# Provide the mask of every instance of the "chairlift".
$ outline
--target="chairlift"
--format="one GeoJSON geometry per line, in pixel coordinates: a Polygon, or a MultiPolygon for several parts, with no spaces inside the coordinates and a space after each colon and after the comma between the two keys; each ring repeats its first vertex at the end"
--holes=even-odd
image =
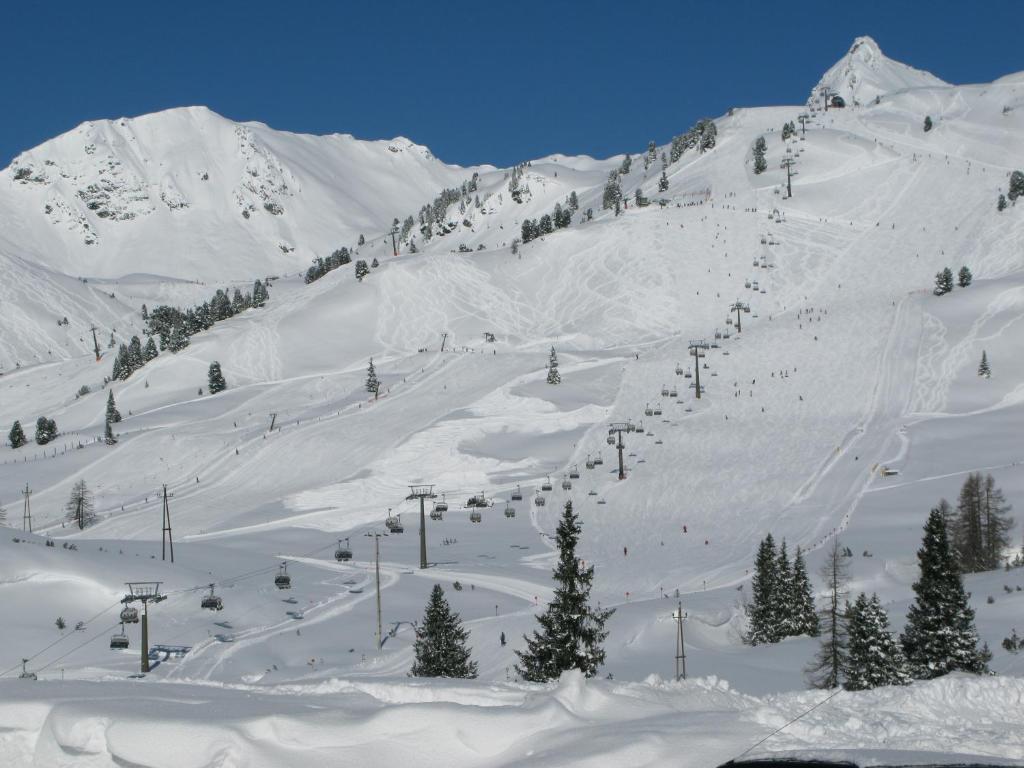
{"type": "Polygon", "coordinates": [[[519,484],[517,484],[515,491],[512,492],[511,497],[511,501],[521,501],[523,497],[519,484]]]}
{"type": "Polygon", "coordinates": [[[675,369],[675,373],[677,376],[682,375],[683,375],[684,371],[682,367],[678,362],[677,365],[675,369]]]}
{"type": "Polygon", "coordinates": [[[714,336],[715,339],[720,339],[723,337],[722,336],[721,332],[716,329],[714,336]]]}
{"type": "Polygon", "coordinates": [[[385,526],[391,533],[401,533],[405,531],[401,523],[400,516],[391,515],[389,509],[389,513],[385,520],[385,526]]]}
{"type": "Polygon", "coordinates": [[[597,491],[592,489],[588,492],[589,497],[590,496],[595,496],[597,495],[597,491]]]}
{"type": "Polygon", "coordinates": [[[655,441],[656,446],[657,445],[661,445],[663,444],[663,440],[659,439],[655,441]]]}
{"type": "Polygon", "coordinates": [[[733,321],[731,317],[729,317],[728,319],[727,317],[726,324],[727,326],[731,326],[733,325],[733,321]]]}
{"type": "MultiPolygon", "coordinates": [[[[759,265],[758,259],[755,257],[753,260],[753,266],[756,267],[759,265]]],[[[764,242],[763,238],[762,240],[762,244],[764,242]]],[[[748,286],[745,287],[749,287],[749,284],[748,286]]]]}
{"type": "Polygon", "coordinates": [[[678,391],[676,387],[673,387],[670,391],[669,396],[673,398],[677,398],[678,396],[678,391]]]}
{"type": "Polygon", "coordinates": [[[137,608],[126,605],[120,613],[120,621],[123,623],[139,623],[139,616],[137,608]]]}
{"type": "Polygon", "coordinates": [[[510,505],[506,505],[504,512],[505,518],[513,518],[516,516],[516,512],[515,508],[510,505]]]}
{"type": "Polygon", "coordinates": [[[744,305],[743,310],[744,313],[749,314],[751,311],[749,305],[744,305]]]}
{"type": "Polygon", "coordinates": [[[36,673],[27,670],[27,663],[28,659],[22,659],[22,670],[19,675],[19,679],[35,680],[39,679],[36,673]]]}
{"type": "Polygon", "coordinates": [[[597,504],[602,505],[606,504],[606,500],[603,498],[602,498],[597,501],[597,504]]]}
{"type": "Polygon", "coordinates": [[[595,462],[591,459],[589,455],[585,463],[585,469],[591,470],[595,468],[595,462]]]}
{"type": "Polygon", "coordinates": [[[634,431],[642,433],[644,430],[643,422],[641,421],[642,422],[638,422],[636,426],[634,431]]]}
{"type": "Polygon", "coordinates": [[[277,588],[282,590],[291,588],[291,578],[287,571],[287,562],[282,562],[279,566],[279,571],[275,578],[274,583],[277,588]]]}
{"type": "Polygon", "coordinates": [[[578,465],[573,465],[569,471],[569,479],[580,479],[580,473],[578,469],[578,465]]]}
{"type": "Polygon", "coordinates": [[[613,435],[608,435],[606,439],[606,443],[609,445],[614,445],[615,443],[615,439],[613,435]]]}
{"type": "Polygon", "coordinates": [[[546,491],[544,492],[552,491],[553,487],[550,481],[550,476],[548,476],[544,483],[542,483],[541,487],[541,491],[546,491]]]}
{"type": "Polygon", "coordinates": [[[211,583],[209,586],[210,590],[209,595],[202,596],[201,605],[202,609],[216,610],[219,611],[223,609],[222,599],[214,594],[215,585],[211,583]]]}
{"type": "Polygon", "coordinates": [[[439,521],[443,520],[443,513],[433,508],[429,514],[430,519],[434,521],[439,521]]]}
{"type": "Polygon", "coordinates": [[[653,415],[658,416],[662,415],[662,409],[660,405],[655,407],[653,410],[653,415]]]}
{"type": "Polygon", "coordinates": [[[122,622],[120,633],[112,635],[110,639],[110,644],[109,646],[111,650],[123,650],[129,648],[129,640],[124,631],[124,625],[122,622]]]}
{"type": "Polygon", "coordinates": [[[572,482],[566,477],[562,480],[561,486],[562,490],[566,490],[567,491],[572,489],[572,482]]]}
{"type": "Polygon", "coordinates": [[[766,289],[762,288],[760,291],[761,294],[766,294],[766,289]]]}
{"type": "Polygon", "coordinates": [[[448,506],[446,500],[446,495],[442,493],[442,501],[434,503],[434,508],[437,512],[442,513],[448,511],[448,506]]]}
{"type": "Polygon", "coordinates": [[[661,390],[661,396],[663,397],[667,397],[668,395],[669,390],[667,386],[665,385],[664,384],[661,390]]]}
{"type": "Polygon", "coordinates": [[[338,542],[338,547],[335,552],[336,561],[343,562],[351,560],[353,556],[352,551],[349,545],[349,539],[346,537],[344,546],[342,546],[340,538],[338,542]]]}
{"type": "Polygon", "coordinates": [[[599,466],[603,465],[603,460],[599,453],[598,453],[593,462],[595,466],[599,466]]]}
{"type": "Polygon", "coordinates": [[[726,331],[723,335],[723,339],[727,339],[731,338],[731,336],[730,332],[726,331]]]}
{"type": "Polygon", "coordinates": [[[688,369],[684,374],[684,378],[685,378],[689,379],[692,378],[692,374],[688,369]]]}
{"type": "Polygon", "coordinates": [[[470,514],[470,521],[473,523],[478,523],[482,522],[482,513],[477,510],[473,510],[470,514]]]}
{"type": "Polygon", "coordinates": [[[649,403],[648,403],[645,408],[644,412],[645,416],[652,416],[653,414],[653,409],[650,405],[649,403]]]}
{"type": "Polygon", "coordinates": [[[546,500],[544,496],[537,492],[536,497],[535,495],[534,502],[535,506],[545,506],[546,500]]]}

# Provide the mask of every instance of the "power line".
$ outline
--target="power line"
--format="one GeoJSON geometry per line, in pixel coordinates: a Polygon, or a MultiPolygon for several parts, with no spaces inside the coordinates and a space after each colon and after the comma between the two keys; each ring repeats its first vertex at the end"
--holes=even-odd
{"type": "Polygon", "coordinates": [[[808,714],[826,703],[843,691],[843,688],[838,688],[823,700],[801,713],[760,740],[732,760],[738,760],[766,741],[779,733],[808,714]]]}

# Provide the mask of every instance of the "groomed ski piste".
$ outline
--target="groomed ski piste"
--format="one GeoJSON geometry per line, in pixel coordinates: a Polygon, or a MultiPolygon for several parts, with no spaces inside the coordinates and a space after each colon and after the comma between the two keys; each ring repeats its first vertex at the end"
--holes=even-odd
{"type": "Polygon", "coordinates": [[[951,85],[888,59],[863,37],[800,105],[737,110],[716,118],[717,146],[668,165],[669,190],[658,192],[662,150],[646,170],[640,146],[621,185],[629,205],[617,216],[600,206],[606,178],[624,159],[551,156],[526,166],[524,203],[511,200],[506,169],[446,166],[412,143],[301,136],[230,122],[200,107],[85,125],[18,158],[0,177],[0,424],[54,417],[61,433],[53,444],[0,450],[2,644],[0,758],[7,765],[259,766],[417,763],[441,766],[717,765],[733,757],[800,753],[887,763],[1024,761],[1024,657],[999,646],[1012,629],[1024,630],[1024,568],[965,577],[995,676],[956,676],[864,693],[807,691],[803,671],[818,645],[806,636],[755,648],[742,643],[755,548],[765,533],[804,549],[814,576],[835,536],[852,551],[850,592],[878,592],[897,632],[904,625],[926,513],[943,497],[954,502],[967,472],[988,471],[1024,515],[1024,211],[995,209],[1012,170],[1024,168],[1024,73],[981,85],[951,85]],[[553,528],[567,500],[582,517],[581,557],[596,566],[594,599],[614,609],[600,679],[569,675],[547,686],[516,681],[514,654],[552,592],[553,528]],[[268,306],[239,313],[105,388],[117,343],[142,332],[141,305],[189,305],[272,274],[268,306]],[[409,679],[414,629],[435,582],[467,623],[478,681],[409,679]],[[393,255],[389,226],[476,173],[481,207],[448,211],[456,230],[393,255]],[[139,673],[139,624],[128,625],[129,649],[110,650],[128,582],[159,581],[167,599],[150,607],[151,671],[139,673]],[[512,249],[523,219],[548,214],[574,190],[581,203],[571,226],[512,249]],[[352,259],[380,260],[361,283],[346,265],[307,285],[302,278],[311,258],[357,242],[352,259]],[[449,505],[441,520],[426,519],[429,569],[419,569],[419,508],[408,486],[431,484],[449,505]],[[64,521],[70,487],[83,478],[95,494],[98,522],[81,532],[64,521]],[[934,297],[933,274],[968,265],[974,284],[934,297]],[[676,604],[685,610],[687,680],[675,682],[676,604]],[[114,173],[100,218],[76,190],[114,173]],[[175,563],[161,558],[162,487],[169,492],[175,563]],[[644,428],[625,434],[625,481],[607,427],[628,419],[644,428]],[[116,446],[101,441],[109,388],[122,415],[116,446]],[[690,341],[715,343],[699,361],[703,397],[695,397],[690,341]],[[206,395],[208,364],[220,361],[229,389],[206,395]],[[375,544],[378,548],[384,645],[377,651],[375,544]],[[750,147],[763,134],[769,170],[754,175],[750,147]],[[473,524],[465,500],[482,493],[493,502],[473,524]],[[847,108],[822,110],[822,85],[847,98],[847,108]],[[371,356],[383,386],[376,399],[363,387],[371,356]],[[557,349],[562,384],[545,383],[550,347],[557,349]],[[783,142],[780,127],[806,112],[806,130],[783,142]],[[406,532],[376,538],[389,514],[400,515],[406,532]],[[24,487],[31,488],[32,534],[22,531],[24,487]],[[224,610],[199,608],[212,583],[224,610]],[[274,587],[280,563],[286,562],[292,589],[274,587]],[[791,198],[780,161],[795,159],[791,198]],[[100,329],[102,361],[93,357],[91,325],[100,329]],[[729,305],[749,303],[738,332],[729,305]],[[353,558],[339,563],[334,550],[347,539],[353,558]],[[993,376],[975,375],[985,349],[993,376]],[[18,679],[24,657],[37,682],[18,679]],[[653,204],[633,204],[638,186],[653,204]],[[15,178],[27,166],[39,181],[15,178]]]}

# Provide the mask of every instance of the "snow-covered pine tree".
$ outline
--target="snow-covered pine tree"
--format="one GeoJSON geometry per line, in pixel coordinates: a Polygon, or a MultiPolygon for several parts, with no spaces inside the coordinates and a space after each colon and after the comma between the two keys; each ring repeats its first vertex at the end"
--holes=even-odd
{"type": "Polygon", "coordinates": [[[964,288],[969,287],[973,279],[972,271],[966,266],[962,266],[958,273],[958,277],[957,282],[960,288],[964,288]]]}
{"type": "Polygon", "coordinates": [[[361,282],[363,278],[370,273],[370,269],[365,260],[360,259],[355,262],[355,276],[357,280],[361,282]]]}
{"type": "Polygon", "coordinates": [[[567,205],[570,211],[573,212],[578,211],[579,205],[577,194],[575,190],[570,192],[567,205]]]}
{"type": "Polygon", "coordinates": [[[559,557],[553,576],[556,583],[554,598],[543,614],[537,617],[540,628],[532,637],[524,636],[527,644],[526,651],[516,651],[519,661],[515,669],[523,679],[533,682],[542,682],[556,679],[567,670],[578,669],[587,677],[594,677],[606,656],[601,644],[609,633],[603,628],[615,609],[595,609],[588,605],[595,567],[584,567],[575,553],[582,527],[573,511],[572,502],[568,500],[556,531],[556,541],[559,557]]]}
{"type": "Polygon", "coordinates": [[[189,338],[184,329],[183,322],[177,322],[171,329],[167,347],[172,353],[176,353],[188,347],[190,342],[189,338]]]}
{"type": "Polygon", "coordinates": [[[556,385],[561,383],[561,377],[558,369],[559,365],[555,349],[552,345],[549,356],[548,371],[546,381],[549,384],[556,385]]]}
{"type": "Polygon", "coordinates": [[[115,423],[120,422],[122,418],[116,406],[113,390],[111,389],[108,393],[105,416],[106,420],[115,423]]]}
{"type": "Polygon", "coordinates": [[[19,448],[25,445],[27,441],[25,434],[19,420],[15,420],[9,433],[8,438],[10,444],[13,449],[19,448]]]}
{"type": "Polygon", "coordinates": [[[619,171],[619,175],[625,175],[630,173],[632,160],[631,155],[627,153],[620,166],[619,171]]]}
{"type": "Polygon", "coordinates": [[[417,627],[414,645],[414,662],[409,675],[417,677],[458,678],[477,678],[477,663],[471,660],[471,650],[466,644],[469,633],[462,625],[459,615],[451,610],[440,585],[434,584],[421,624],[417,627]]]}
{"type": "Polygon", "coordinates": [[[991,377],[991,371],[989,363],[987,359],[987,354],[985,350],[983,350],[980,363],[978,369],[978,376],[989,378],[991,377]]]}
{"type": "Polygon", "coordinates": [[[933,290],[934,295],[939,296],[952,292],[954,285],[952,270],[947,267],[935,274],[935,286],[933,290]]]}
{"type": "Polygon", "coordinates": [[[375,256],[372,261],[370,266],[375,269],[379,267],[379,262],[378,260],[375,256]]]}
{"type": "Polygon", "coordinates": [[[117,444],[117,439],[113,431],[111,420],[105,420],[104,442],[107,446],[117,444]]]}
{"type": "Polygon", "coordinates": [[[133,335],[128,346],[128,361],[131,368],[132,372],[141,368],[144,364],[143,354],[141,342],[137,335],[133,335]]]}
{"type": "Polygon", "coordinates": [[[602,209],[614,209],[621,200],[622,194],[617,171],[612,171],[605,186],[602,199],[602,209]]]}
{"type": "Polygon", "coordinates": [[[767,149],[766,142],[763,136],[759,136],[755,141],[752,150],[754,160],[753,167],[754,173],[759,175],[768,169],[765,154],[767,149]]]}
{"type": "Polygon", "coordinates": [[[552,233],[554,229],[551,216],[548,214],[544,214],[540,219],[538,225],[539,235],[541,236],[552,233]]]}
{"type": "Polygon", "coordinates": [[[219,361],[212,361],[208,370],[208,390],[211,395],[221,392],[227,389],[227,385],[221,369],[219,361]]]}
{"type": "Polygon", "coordinates": [[[149,336],[143,350],[143,358],[144,362],[148,362],[154,359],[158,356],[158,352],[156,344],[153,337],[149,336]]]}
{"type": "Polygon", "coordinates": [[[1009,201],[1013,202],[1019,197],[1024,195],[1024,172],[1015,169],[1010,176],[1008,194],[1009,201]]]}
{"type": "Polygon", "coordinates": [[[365,243],[365,236],[362,234],[360,234],[358,240],[358,245],[362,247],[365,243]]]}
{"type": "Polygon", "coordinates": [[[847,690],[865,690],[883,686],[909,684],[911,679],[907,667],[907,662],[899,642],[889,630],[888,617],[876,593],[869,599],[864,593],[860,593],[852,605],[847,604],[848,642],[848,653],[843,671],[844,682],[843,687],[847,690]]]}
{"type": "Polygon", "coordinates": [[[376,395],[379,391],[380,385],[376,372],[372,357],[371,357],[368,365],[367,376],[365,383],[365,390],[376,395]]]}
{"type": "Polygon", "coordinates": [[[978,647],[978,637],[974,623],[974,612],[965,593],[956,556],[950,546],[944,516],[940,510],[932,509],[926,522],[922,547],[917,551],[921,576],[912,586],[916,596],[908,613],[906,626],[901,641],[911,675],[917,679],[931,679],[955,671],[982,673],[987,670],[987,659],[984,651],[978,647]]]}
{"type": "Polygon", "coordinates": [[[801,548],[797,547],[793,562],[790,597],[793,613],[793,635],[805,635],[817,638],[820,632],[820,623],[814,600],[813,589],[806,569],[806,565],[801,548]]]}
{"type": "Polygon", "coordinates": [[[781,589],[777,573],[778,559],[773,538],[770,532],[760,543],[755,562],[755,571],[752,581],[752,601],[748,608],[748,618],[749,626],[745,641],[752,645],[778,642],[782,635],[782,622],[776,611],[778,604],[777,596],[781,589]]]}
{"type": "Polygon", "coordinates": [[[932,120],[930,116],[926,116],[924,120],[923,127],[924,132],[929,132],[933,128],[933,124],[932,120]]]}
{"type": "Polygon", "coordinates": [[[796,619],[792,599],[793,577],[792,566],[788,556],[788,552],[786,543],[784,538],[779,546],[776,563],[776,570],[777,588],[773,597],[774,606],[773,611],[779,622],[779,639],[796,635],[796,619]]]}
{"type": "Polygon", "coordinates": [[[55,439],[58,433],[56,422],[52,419],[42,416],[37,419],[35,437],[36,444],[45,445],[55,439]]]}
{"type": "Polygon", "coordinates": [[[658,188],[660,192],[666,192],[669,188],[669,181],[667,178],[666,172],[663,170],[658,183],[658,188]]]}
{"type": "Polygon", "coordinates": [[[1004,194],[1000,193],[998,197],[997,204],[997,211],[1001,212],[1005,210],[1007,206],[1006,198],[1004,194]]]}
{"type": "Polygon", "coordinates": [[[81,530],[95,522],[96,518],[92,494],[89,490],[84,479],[80,479],[73,486],[70,497],[65,506],[66,519],[78,525],[81,530]]]}
{"type": "Polygon", "coordinates": [[[840,546],[838,538],[835,538],[821,573],[828,590],[826,607],[821,613],[822,624],[821,643],[818,651],[806,670],[809,683],[814,688],[833,689],[840,685],[847,655],[847,632],[844,605],[848,578],[844,551],[840,546]]]}

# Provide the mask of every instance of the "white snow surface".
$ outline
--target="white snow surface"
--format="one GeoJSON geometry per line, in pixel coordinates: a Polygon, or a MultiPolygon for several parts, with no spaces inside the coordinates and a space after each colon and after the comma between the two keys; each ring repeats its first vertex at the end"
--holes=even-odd
{"type": "MultiPolygon", "coordinates": [[[[805,689],[803,669],[817,647],[810,637],[752,648],[742,643],[744,603],[756,544],[767,532],[805,550],[814,573],[834,535],[853,551],[851,590],[879,593],[898,632],[911,599],[922,523],[941,497],[954,500],[966,472],[991,471],[1020,516],[1024,505],[1024,216],[1019,205],[995,211],[1011,170],[1024,167],[1024,78],[955,87],[886,59],[863,37],[825,79],[855,67],[857,90],[844,110],[815,111],[803,134],[783,142],[779,131],[802,107],[744,108],[717,119],[718,146],[668,166],[669,191],[656,191],[662,165],[634,153],[622,216],[600,210],[603,184],[622,160],[551,155],[525,167],[523,203],[511,199],[505,169],[449,167],[412,142],[301,136],[226,120],[200,107],[85,125],[17,158],[0,179],[0,424],[54,417],[62,434],[51,445],[0,449],[0,605],[4,606],[0,687],[0,761],[13,765],[379,765],[415,757],[424,765],[719,765],[825,698],[805,689]],[[534,686],[514,681],[515,652],[551,592],[552,532],[565,500],[582,515],[581,557],[597,567],[593,599],[613,608],[603,679],[534,686]],[[271,274],[270,303],[217,324],[176,355],[166,351],[126,380],[105,384],[117,344],[142,331],[141,305],[189,305],[271,274]],[[440,583],[468,628],[481,679],[462,683],[409,680],[413,632],[433,583],[440,583]],[[187,649],[181,656],[156,649],[146,678],[125,679],[139,668],[139,625],[128,625],[129,651],[109,650],[126,581],[159,580],[169,599],[152,607],[150,644],[187,649]],[[477,172],[481,207],[449,208],[450,232],[392,254],[389,226],[477,172]],[[431,483],[450,505],[442,521],[427,520],[429,569],[418,569],[418,504],[405,499],[412,483],[431,483]],[[581,204],[570,227],[511,250],[524,218],[547,214],[574,190],[581,204]],[[349,264],[306,286],[300,278],[310,260],[344,245],[380,265],[358,283],[349,264]],[[63,505],[79,478],[95,492],[99,522],[83,532],[65,525],[63,505]],[[384,646],[377,651],[374,538],[389,510],[402,515],[406,532],[379,540],[384,646]],[[685,607],[688,682],[662,682],[673,674],[676,594],[685,607]],[[700,363],[704,397],[694,398],[688,341],[714,337],[728,332],[700,363]],[[170,490],[175,563],[161,559],[159,488],[170,490]],[[622,482],[606,426],[628,418],[645,428],[627,435],[622,482]],[[933,274],[968,264],[976,281],[935,298],[933,274]],[[109,388],[123,416],[116,446],[99,442],[109,388]],[[495,502],[474,525],[462,502],[481,491],[495,502]],[[763,134],[770,170],[755,176],[749,147],[763,134]],[[220,361],[229,389],[205,395],[210,361],[220,361]],[[376,400],[362,386],[371,355],[384,386],[376,400]],[[563,384],[544,383],[549,347],[557,348],[563,384]],[[725,321],[735,300],[749,302],[740,333],[725,321]],[[32,534],[21,531],[24,487],[31,487],[32,534]],[[785,197],[784,157],[796,158],[793,197],[785,197]],[[285,559],[293,589],[275,590],[273,576],[285,559]],[[199,609],[211,581],[225,610],[199,609]],[[554,485],[543,508],[530,502],[548,476],[554,485]],[[338,564],[333,551],[347,537],[355,557],[338,564]],[[40,681],[17,680],[23,657],[40,681]],[[103,350],[95,363],[90,328],[96,325],[103,350]],[[994,375],[975,375],[984,348],[994,375]],[[634,190],[666,205],[634,206],[634,190]]],[[[1024,612],[1024,568],[967,576],[980,634],[993,650],[993,678],[958,677],[830,699],[750,753],[822,752],[867,761],[1023,761],[1021,657],[999,647],[1024,612]]]]}

